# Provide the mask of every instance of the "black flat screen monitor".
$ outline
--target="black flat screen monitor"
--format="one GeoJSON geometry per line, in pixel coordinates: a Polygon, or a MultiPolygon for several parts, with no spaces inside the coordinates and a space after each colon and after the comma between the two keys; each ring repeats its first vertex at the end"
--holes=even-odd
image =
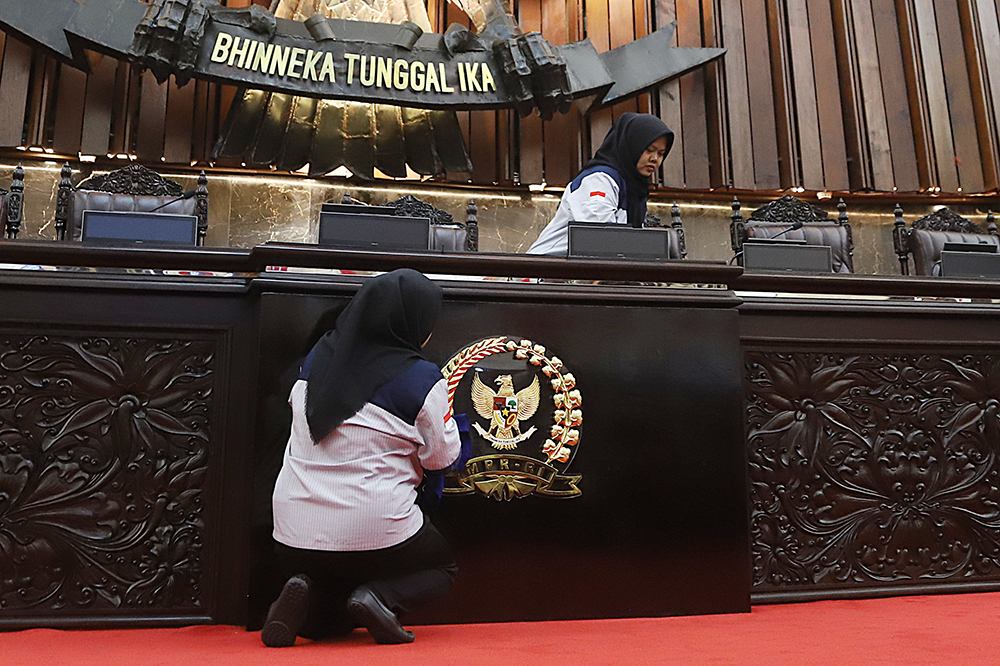
{"type": "Polygon", "coordinates": [[[780,272],[832,273],[832,251],[829,245],[811,245],[792,242],[766,242],[746,241],[743,246],[743,265],[747,271],[780,272]]]}
{"type": "Polygon", "coordinates": [[[943,246],[943,251],[954,252],[970,252],[992,254],[998,253],[999,247],[991,243],[961,242],[946,242],[943,246]]]}
{"type": "Polygon", "coordinates": [[[327,202],[322,204],[321,212],[338,213],[372,214],[383,215],[395,215],[395,209],[390,206],[375,206],[359,204],[350,204],[327,202]]]}
{"type": "Polygon", "coordinates": [[[82,216],[82,240],[84,244],[96,245],[164,247],[181,246],[195,246],[197,242],[197,216],[166,213],[148,213],[128,211],[108,211],[84,210],[82,216]]]}
{"type": "Polygon", "coordinates": [[[994,252],[990,253],[977,251],[952,251],[944,250],[941,254],[941,275],[948,278],[993,279],[1000,279],[1000,254],[994,252]]]}
{"type": "Polygon", "coordinates": [[[381,251],[427,251],[430,247],[430,219],[426,217],[411,217],[384,215],[323,212],[320,216],[318,241],[320,245],[349,249],[381,251]]]}
{"type": "Polygon", "coordinates": [[[568,229],[568,257],[659,261],[669,259],[669,235],[665,229],[641,229],[618,224],[588,223],[572,223],[568,229]]]}

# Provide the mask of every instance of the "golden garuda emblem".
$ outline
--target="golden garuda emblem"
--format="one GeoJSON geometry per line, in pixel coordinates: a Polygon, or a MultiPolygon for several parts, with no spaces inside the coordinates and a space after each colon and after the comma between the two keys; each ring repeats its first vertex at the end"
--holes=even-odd
{"type": "Polygon", "coordinates": [[[520,432],[519,421],[526,421],[534,415],[539,405],[540,391],[537,375],[528,387],[515,393],[511,375],[501,375],[495,381],[501,387],[495,392],[482,382],[478,372],[474,375],[471,393],[473,405],[477,413],[482,417],[490,420],[489,431],[484,430],[477,422],[474,426],[482,437],[491,442],[494,448],[502,450],[515,449],[518,443],[530,437],[536,429],[533,425],[525,434],[520,432]]]}
{"type": "Polygon", "coordinates": [[[498,501],[508,501],[533,495],[567,498],[579,496],[581,475],[568,472],[577,454],[583,417],[581,396],[574,377],[559,358],[549,353],[543,346],[526,339],[496,335],[474,342],[457,352],[443,367],[442,372],[447,381],[449,406],[452,411],[478,415],[479,421],[470,419],[474,428],[471,458],[464,469],[450,473],[446,479],[444,492],[448,494],[477,493],[498,501]],[[551,423],[547,432],[545,422],[551,423]]]}

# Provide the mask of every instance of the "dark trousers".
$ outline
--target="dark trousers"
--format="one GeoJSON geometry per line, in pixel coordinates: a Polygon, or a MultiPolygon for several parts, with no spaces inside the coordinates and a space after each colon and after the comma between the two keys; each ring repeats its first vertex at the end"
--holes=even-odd
{"type": "Polygon", "coordinates": [[[451,550],[443,537],[426,517],[421,529],[413,536],[401,543],[387,548],[367,551],[326,551],[299,549],[277,543],[276,552],[285,579],[303,573],[311,579],[309,608],[306,623],[300,635],[311,638],[318,638],[349,633],[355,626],[347,611],[347,599],[358,586],[367,585],[397,617],[404,615],[445,594],[452,586],[457,570],[451,550]]]}

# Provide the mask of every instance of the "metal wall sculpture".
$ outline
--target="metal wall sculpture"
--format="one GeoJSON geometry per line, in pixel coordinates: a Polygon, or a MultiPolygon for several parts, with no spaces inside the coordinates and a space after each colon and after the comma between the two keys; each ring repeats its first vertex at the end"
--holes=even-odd
{"type": "Polygon", "coordinates": [[[131,0],[94,0],[83,5],[69,0],[41,0],[53,21],[39,24],[36,7],[4,6],[0,11],[0,25],[86,70],[90,67],[87,51],[103,53],[148,67],[162,83],[172,73],[182,85],[193,77],[242,86],[213,155],[237,158],[250,165],[296,170],[308,163],[314,176],[343,165],[360,177],[371,177],[374,167],[391,176],[405,176],[408,168],[425,175],[472,170],[453,110],[515,108],[524,116],[536,108],[544,119],[568,110],[572,99],[586,99],[587,108],[600,108],[628,99],[724,55],[725,48],[672,48],[673,24],[637,41],[601,54],[586,40],[555,48],[537,32],[523,32],[501,0],[464,0],[458,4],[474,19],[476,34],[454,23],[443,35],[432,33],[422,2],[359,0],[331,5],[319,0],[275,0],[272,14],[258,7],[227,9],[213,0],[157,0],[148,6],[131,0]]]}

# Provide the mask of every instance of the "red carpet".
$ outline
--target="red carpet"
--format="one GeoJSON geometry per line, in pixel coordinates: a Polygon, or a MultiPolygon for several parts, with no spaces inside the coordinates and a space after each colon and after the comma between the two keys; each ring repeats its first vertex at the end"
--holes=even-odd
{"type": "Polygon", "coordinates": [[[63,631],[38,629],[0,634],[0,663],[4,666],[70,666],[80,664],[163,666],[326,666],[338,664],[421,666],[560,666],[674,664],[759,664],[763,665],[860,664],[867,666],[883,664],[1000,664],[998,636],[1000,593],[847,601],[828,601],[792,605],[758,606],[749,614],[648,619],[418,627],[416,643],[398,646],[378,646],[362,631],[340,641],[312,642],[300,640],[293,648],[269,649],[262,646],[257,635],[235,627],[210,626],[169,629],[107,631],[63,631]]]}

